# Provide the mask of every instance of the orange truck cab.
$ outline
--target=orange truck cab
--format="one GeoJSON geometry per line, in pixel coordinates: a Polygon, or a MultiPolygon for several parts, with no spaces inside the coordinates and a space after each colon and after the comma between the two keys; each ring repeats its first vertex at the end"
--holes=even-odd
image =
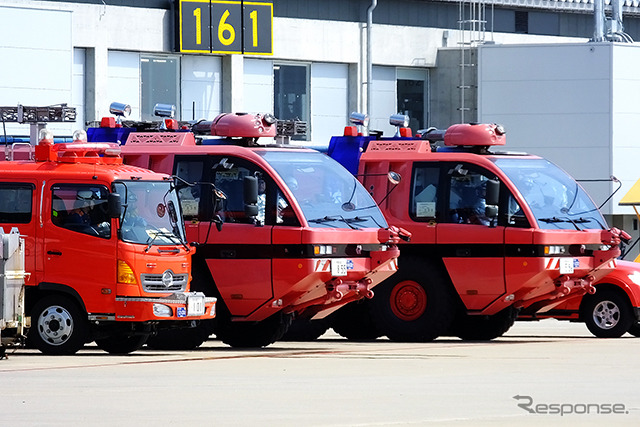
{"type": "Polygon", "coordinates": [[[186,245],[180,207],[174,183],[169,176],[122,163],[119,145],[110,143],[98,144],[87,143],[80,130],[75,142],[55,144],[50,133],[45,128],[40,141],[35,147],[6,147],[7,161],[0,161],[0,222],[5,227],[16,227],[25,241],[26,311],[32,319],[27,341],[46,354],[73,354],[92,340],[102,349],[111,353],[128,353],[142,347],[149,336],[164,329],[194,326],[197,322],[215,317],[215,299],[198,292],[189,292],[191,256],[194,251],[186,245]]]}
{"type": "MultiPolygon", "coordinates": [[[[179,194],[188,240],[197,243],[193,272],[195,289],[219,298],[218,316],[209,331],[233,347],[264,347],[283,337],[294,318],[307,320],[323,318],[349,302],[373,297],[373,287],[396,272],[399,252],[396,244],[401,233],[388,225],[373,199],[357,180],[335,161],[314,150],[282,145],[258,145],[257,138],[276,136],[276,124],[273,116],[257,114],[222,114],[212,121],[190,124],[185,130],[172,119],[166,119],[161,129],[134,128],[144,123],[121,129],[105,118],[100,128],[89,129],[90,140],[120,139],[125,163],[175,175],[185,183],[179,194]],[[211,197],[211,188],[223,196],[222,203],[216,203],[211,197]]],[[[182,334],[165,334],[165,341],[156,340],[153,344],[159,347],[188,347],[190,338],[182,334]]],[[[358,328],[347,322],[345,328],[358,328]]]]}
{"type": "Polygon", "coordinates": [[[619,243],[627,234],[616,229],[609,229],[597,207],[578,183],[560,168],[541,157],[520,153],[501,152],[495,149],[505,144],[506,136],[503,127],[489,124],[463,124],[450,126],[445,132],[430,130],[423,139],[412,137],[407,127],[395,137],[363,136],[349,125],[343,136],[331,138],[328,153],[356,174],[379,203],[387,221],[407,230],[413,235],[411,241],[402,243],[398,273],[379,286],[366,314],[372,319],[373,326],[393,340],[426,341],[445,334],[467,339],[491,339],[502,335],[510,328],[519,313],[538,313],[595,292],[598,281],[613,271],[620,252],[619,243]],[[406,178],[391,192],[381,175],[394,170],[406,178]]]}

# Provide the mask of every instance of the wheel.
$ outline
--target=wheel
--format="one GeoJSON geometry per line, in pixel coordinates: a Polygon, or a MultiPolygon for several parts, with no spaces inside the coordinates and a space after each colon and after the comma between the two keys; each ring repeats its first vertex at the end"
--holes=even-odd
{"type": "Polygon", "coordinates": [[[147,340],[148,336],[147,334],[137,335],[115,334],[108,337],[94,340],[99,348],[111,354],[129,354],[143,347],[147,340]]]}
{"type": "Polygon", "coordinates": [[[501,336],[505,333],[512,327],[516,320],[518,311],[512,307],[509,307],[492,316],[477,316],[462,314],[460,318],[456,321],[454,327],[455,331],[455,335],[464,340],[491,340],[501,336]]]}
{"type": "Polygon", "coordinates": [[[330,322],[328,318],[314,320],[303,318],[299,318],[294,320],[282,339],[284,341],[311,341],[315,340],[325,333],[330,328],[330,322]]]}
{"type": "Polygon", "coordinates": [[[259,322],[233,322],[226,318],[219,318],[214,332],[219,340],[232,347],[247,348],[257,348],[267,346],[281,339],[289,328],[292,320],[292,315],[279,312],[266,319],[259,322]]]}
{"type": "Polygon", "coordinates": [[[450,283],[440,267],[432,261],[415,257],[400,258],[398,272],[374,288],[375,295],[370,301],[370,314],[373,322],[380,331],[390,339],[394,341],[423,342],[432,340],[446,333],[450,328],[454,319],[455,305],[450,283]]]}
{"type": "Polygon", "coordinates": [[[74,301],[63,295],[48,295],[36,302],[31,312],[32,324],[27,338],[31,345],[45,354],[52,355],[70,355],[75,353],[84,346],[87,341],[89,328],[87,317],[74,301]]]}
{"type": "Polygon", "coordinates": [[[197,326],[192,328],[169,329],[160,331],[154,336],[149,337],[147,341],[147,346],[154,349],[163,350],[191,350],[197,348],[204,343],[213,332],[213,320],[205,320],[199,322],[197,326]]]}
{"type": "Polygon", "coordinates": [[[638,322],[633,322],[631,326],[628,331],[630,334],[636,337],[640,337],[640,323],[638,322]]]}
{"type": "Polygon", "coordinates": [[[602,338],[616,338],[620,337],[632,327],[633,321],[633,316],[630,303],[618,292],[610,289],[598,289],[594,295],[587,295],[583,298],[582,315],[586,325],[589,330],[594,336],[602,338]]]}
{"type": "Polygon", "coordinates": [[[374,340],[384,335],[376,326],[371,319],[369,307],[371,300],[363,300],[351,302],[338,310],[332,314],[331,325],[334,331],[343,337],[353,341],[369,341],[374,340]]]}

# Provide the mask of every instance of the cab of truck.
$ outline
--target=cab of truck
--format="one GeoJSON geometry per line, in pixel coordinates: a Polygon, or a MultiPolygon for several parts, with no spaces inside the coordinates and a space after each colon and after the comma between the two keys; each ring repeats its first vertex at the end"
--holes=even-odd
{"type": "Polygon", "coordinates": [[[576,181],[559,167],[541,157],[501,150],[506,142],[506,132],[501,126],[493,124],[459,124],[442,131],[431,129],[419,137],[411,136],[408,127],[394,137],[364,136],[348,125],[343,136],[332,138],[328,153],[353,171],[372,193],[388,221],[412,232],[411,242],[403,243],[398,273],[379,286],[376,297],[370,302],[369,314],[378,328],[391,339],[421,341],[451,334],[466,339],[490,339],[500,336],[510,328],[519,313],[550,309],[571,299],[595,292],[595,283],[615,269],[615,258],[620,255],[619,242],[629,236],[622,231],[609,228],[593,201],[576,181]],[[392,192],[381,176],[392,169],[406,178],[392,192]]]}
{"type": "Polygon", "coordinates": [[[215,299],[189,290],[192,249],[187,244],[175,184],[169,176],[122,164],[119,145],[87,143],[84,130],[75,134],[74,142],[54,144],[52,134],[45,128],[37,145],[7,146],[7,160],[0,162],[0,223],[5,227],[16,227],[25,241],[26,312],[32,319],[27,341],[45,354],[73,354],[91,340],[107,352],[119,354],[132,352],[143,346],[148,337],[164,329],[193,327],[197,322],[215,317],[215,299]]]}

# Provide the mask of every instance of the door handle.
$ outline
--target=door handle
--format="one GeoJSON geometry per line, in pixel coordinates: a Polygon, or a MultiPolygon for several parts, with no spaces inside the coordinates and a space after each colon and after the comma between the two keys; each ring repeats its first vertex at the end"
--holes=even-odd
{"type": "Polygon", "coordinates": [[[50,250],[46,252],[48,253],[46,254],[50,255],[61,256],[62,254],[62,252],[60,251],[54,251],[50,250]]]}

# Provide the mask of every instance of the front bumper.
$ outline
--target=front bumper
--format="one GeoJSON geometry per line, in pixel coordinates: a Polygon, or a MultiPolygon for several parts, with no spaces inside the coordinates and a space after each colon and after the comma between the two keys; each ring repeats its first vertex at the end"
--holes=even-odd
{"type": "Polygon", "coordinates": [[[114,320],[119,321],[141,322],[152,321],[181,321],[202,320],[213,319],[216,315],[216,307],[217,299],[212,297],[206,297],[202,292],[184,292],[161,297],[128,297],[120,296],[116,297],[116,311],[114,320]]]}

